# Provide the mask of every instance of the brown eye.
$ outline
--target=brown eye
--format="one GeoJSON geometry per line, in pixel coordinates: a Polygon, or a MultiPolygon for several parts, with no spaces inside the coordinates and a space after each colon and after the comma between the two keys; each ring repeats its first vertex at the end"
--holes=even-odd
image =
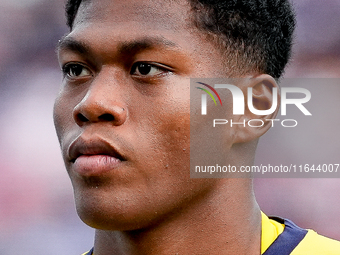
{"type": "Polygon", "coordinates": [[[137,68],[140,74],[145,75],[149,74],[152,69],[152,66],[150,64],[146,64],[142,63],[138,65],[137,68]]]}
{"type": "Polygon", "coordinates": [[[74,78],[87,76],[91,75],[91,74],[90,70],[82,65],[78,64],[67,64],[63,67],[63,71],[64,75],[70,78],[74,78]]]}
{"type": "Polygon", "coordinates": [[[133,65],[131,72],[132,75],[141,76],[156,76],[161,74],[171,72],[165,68],[158,66],[154,64],[148,63],[144,63],[140,62],[133,65]]]}

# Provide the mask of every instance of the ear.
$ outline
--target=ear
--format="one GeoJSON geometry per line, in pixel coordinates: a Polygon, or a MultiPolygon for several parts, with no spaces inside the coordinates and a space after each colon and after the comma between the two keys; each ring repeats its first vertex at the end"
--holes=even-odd
{"type": "Polygon", "coordinates": [[[235,125],[234,136],[234,143],[244,143],[260,138],[272,125],[274,120],[277,115],[279,108],[280,96],[279,87],[274,78],[266,74],[262,74],[248,79],[240,85],[240,87],[246,97],[245,102],[246,107],[244,115],[235,116],[235,123],[243,123],[235,125]]]}

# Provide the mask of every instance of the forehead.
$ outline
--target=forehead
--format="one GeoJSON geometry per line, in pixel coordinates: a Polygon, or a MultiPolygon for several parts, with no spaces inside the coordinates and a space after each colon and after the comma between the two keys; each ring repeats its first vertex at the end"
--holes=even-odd
{"type": "Polygon", "coordinates": [[[205,51],[212,46],[211,42],[205,40],[206,38],[195,26],[192,20],[191,7],[187,0],[127,0],[123,1],[119,0],[83,0],[80,6],[75,19],[73,29],[69,35],[77,40],[89,43],[93,46],[107,52],[114,50],[111,46],[125,42],[139,40],[152,37],[158,40],[175,45],[182,50],[188,52],[205,51]]]}
{"type": "Polygon", "coordinates": [[[111,24],[124,24],[131,27],[131,23],[136,28],[142,28],[171,30],[189,29],[193,27],[191,20],[190,10],[191,10],[189,3],[185,0],[142,0],[127,0],[123,1],[119,0],[83,0],[80,6],[74,24],[74,26],[80,25],[85,22],[87,23],[92,22],[98,24],[103,24],[108,22],[111,24]]]}
{"type": "Polygon", "coordinates": [[[146,52],[149,48],[154,54],[151,59],[147,59],[151,56],[145,56],[146,60],[159,62],[157,60],[163,61],[166,56],[166,64],[172,65],[169,61],[175,64],[182,65],[186,64],[186,70],[196,68],[197,70],[206,69],[201,75],[211,69],[219,76],[225,72],[224,59],[218,46],[207,34],[198,29],[193,21],[192,9],[188,0],[127,0],[123,1],[119,0],[83,0],[80,6],[74,22],[73,30],[66,37],[89,46],[96,57],[109,61],[114,61],[128,55],[133,55],[142,51],[146,52]],[[131,49],[130,53],[122,55],[121,52],[127,52],[126,49],[131,49]],[[122,47],[127,44],[130,47],[122,47]],[[138,50],[136,53],[133,49],[138,50]]]}

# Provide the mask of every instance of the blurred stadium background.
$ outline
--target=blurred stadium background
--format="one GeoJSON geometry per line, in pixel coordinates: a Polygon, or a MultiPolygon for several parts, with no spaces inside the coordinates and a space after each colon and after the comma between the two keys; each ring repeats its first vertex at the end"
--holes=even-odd
{"type": "MultiPolygon", "coordinates": [[[[71,185],[63,165],[53,125],[52,116],[53,101],[58,92],[61,76],[55,55],[55,45],[59,38],[67,32],[64,16],[64,0],[0,0],[0,180],[0,254],[5,255],[22,254],[49,255],[66,254],[81,254],[93,245],[93,230],[83,224],[78,218],[74,208],[71,185]]],[[[302,227],[314,229],[324,235],[340,240],[340,179],[255,179],[256,196],[264,213],[290,218],[302,227]]],[[[340,0],[293,0],[297,14],[298,26],[294,49],[294,58],[286,73],[285,77],[340,78],[340,0]]],[[[329,127],[326,134],[320,127],[313,127],[308,131],[311,137],[318,137],[326,141],[329,146],[318,148],[315,139],[310,146],[296,144],[298,140],[294,137],[278,137],[272,131],[261,142],[257,161],[284,155],[292,160],[297,159],[303,154],[320,155],[334,155],[334,160],[339,160],[340,150],[340,142],[339,127],[329,127]],[[273,151],[270,143],[280,144],[278,151],[273,151]]],[[[331,92],[329,96],[340,98],[340,88],[331,92]]],[[[329,118],[339,119],[340,115],[329,118]]]]}

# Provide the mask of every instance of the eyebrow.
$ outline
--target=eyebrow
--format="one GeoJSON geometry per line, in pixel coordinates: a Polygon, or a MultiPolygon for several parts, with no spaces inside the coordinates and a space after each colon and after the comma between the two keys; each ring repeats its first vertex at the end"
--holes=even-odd
{"type": "MultiPolygon", "coordinates": [[[[135,54],[141,51],[154,48],[158,46],[158,47],[171,48],[178,48],[177,44],[162,37],[141,37],[143,38],[135,39],[130,41],[124,42],[119,43],[117,47],[117,51],[122,54],[135,54]]],[[[58,43],[56,51],[65,50],[69,50],[80,54],[84,54],[88,55],[92,53],[91,47],[88,43],[80,41],[70,36],[68,36],[61,39],[58,43]]]]}
{"type": "Polygon", "coordinates": [[[60,39],[57,45],[56,50],[58,52],[62,50],[68,50],[80,53],[81,54],[88,54],[91,52],[91,48],[90,47],[87,43],[83,42],[77,40],[72,37],[62,37],[64,38],[60,39]]]}

